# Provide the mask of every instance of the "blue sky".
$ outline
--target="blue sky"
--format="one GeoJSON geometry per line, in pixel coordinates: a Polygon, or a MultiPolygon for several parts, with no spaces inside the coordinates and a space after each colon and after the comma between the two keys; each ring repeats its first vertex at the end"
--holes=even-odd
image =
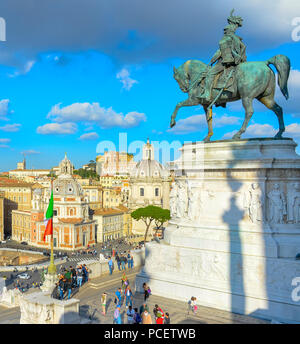
{"type": "MultiPolygon", "coordinates": [[[[6,41],[0,42],[0,171],[12,170],[22,158],[22,151],[26,154],[29,167],[40,168],[50,168],[57,165],[66,152],[77,168],[95,158],[97,145],[104,141],[112,141],[118,149],[119,133],[127,133],[127,143],[138,140],[146,141],[147,137],[155,141],[180,142],[202,140],[208,131],[201,107],[182,108],[177,117],[177,125],[173,130],[169,129],[170,117],[177,102],[186,99],[186,94],[182,93],[173,77],[173,66],[177,67],[188,59],[198,59],[207,63],[215,52],[230,10],[234,7],[236,13],[244,18],[243,27],[236,33],[242,36],[247,47],[248,61],[265,60],[277,54],[285,54],[291,59],[292,69],[289,82],[290,99],[286,101],[277,88],[276,99],[284,109],[286,130],[285,136],[294,138],[296,142],[300,143],[300,99],[300,41],[293,41],[292,32],[298,28],[292,25],[293,18],[300,17],[300,1],[289,0],[265,1],[263,6],[259,1],[203,1],[188,0],[184,2],[167,0],[162,4],[155,0],[150,3],[134,0],[127,0],[127,7],[121,0],[103,1],[88,0],[84,2],[75,0],[44,1],[42,6],[38,1],[11,0],[8,4],[0,4],[0,16],[6,20],[6,41]]],[[[226,109],[214,109],[214,140],[231,137],[233,132],[241,126],[244,114],[240,101],[228,105],[226,109]]],[[[255,136],[272,137],[276,133],[278,125],[276,116],[261,105],[255,104],[255,111],[245,137],[255,136]]]]}

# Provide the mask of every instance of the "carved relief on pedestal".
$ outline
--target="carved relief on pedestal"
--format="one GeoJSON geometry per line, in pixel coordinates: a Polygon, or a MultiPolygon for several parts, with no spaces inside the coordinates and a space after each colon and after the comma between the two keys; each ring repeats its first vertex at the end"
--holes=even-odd
{"type": "Polygon", "coordinates": [[[276,182],[273,186],[272,190],[267,194],[269,208],[268,206],[268,221],[271,223],[277,224],[281,224],[285,222],[284,219],[285,215],[287,215],[286,199],[284,194],[280,189],[280,185],[276,182]]]}
{"type": "Polygon", "coordinates": [[[292,184],[288,193],[287,208],[287,217],[288,223],[292,223],[296,224],[300,223],[300,183],[298,182],[292,184]]]}
{"type": "Polygon", "coordinates": [[[171,187],[170,196],[169,194],[170,200],[169,202],[170,206],[170,214],[173,219],[177,217],[177,202],[178,186],[176,182],[173,182],[171,187]]]}
{"type": "Polygon", "coordinates": [[[53,323],[54,317],[54,313],[53,309],[50,309],[45,306],[43,312],[43,319],[45,323],[53,323]]]}
{"type": "Polygon", "coordinates": [[[188,197],[187,181],[185,180],[179,180],[178,182],[177,201],[177,212],[176,210],[177,216],[181,219],[183,219],[187,217],[188,197]]]}
{"type": "Polygon", "coordinates": [[[260,185],[257,183],[252,183],[250,187],[244,194],[244,200],[243,204],[252,223],[260,223],[264,221],[263,211],[264,205],[263,198],[263,194],[260,185]]]}
{"type": "Polygon", "coordinates": [[[202,209],[202,203],[201,188],[197,187],[190,186],[188,190],[188,217],[190,221],[194,222],[199,220],[201,215],[202,209]]]}

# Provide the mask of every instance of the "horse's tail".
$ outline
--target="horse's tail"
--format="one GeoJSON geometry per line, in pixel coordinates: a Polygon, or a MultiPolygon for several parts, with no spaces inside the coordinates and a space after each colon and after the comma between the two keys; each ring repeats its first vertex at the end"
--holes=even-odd
{"type": "Polygon", "coordinates": [[[282,93],[287,100],[289,98],[289,94],[287,84],[289,76],[290,70],[290,60],[287,56],[283,55],[276,55],[266,61],[267,65],[272,64],[274,65],[278,73],[278,84],[282,93]]]}

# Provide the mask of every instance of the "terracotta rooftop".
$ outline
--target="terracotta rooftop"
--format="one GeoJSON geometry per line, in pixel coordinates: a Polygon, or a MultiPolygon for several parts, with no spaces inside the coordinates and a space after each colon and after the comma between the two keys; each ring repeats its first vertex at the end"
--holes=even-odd
{"type": "Polygon", "coordinates": [[[128,212],[129,210],[130,209],[125,206],[121,204],[117,207],[117,208],[125,212],[128,212]]]}
{"type": "Polygon", "coordinates": [[[3,177],[1,178],[0,176],[0,186],[5,187],[15,186],[26,187],[31,187],[33,184],[18,180],[18,179],[7,178],[3,177]]]}
{"type": "Polygon", "coordinates": [[[102,208],[100,209],[96,209],[94,213],[94,215],[104,215],[102,216],[108,215],[112,215],[123,214],[124,212],[125,211],[118,208],[102,208]]]}

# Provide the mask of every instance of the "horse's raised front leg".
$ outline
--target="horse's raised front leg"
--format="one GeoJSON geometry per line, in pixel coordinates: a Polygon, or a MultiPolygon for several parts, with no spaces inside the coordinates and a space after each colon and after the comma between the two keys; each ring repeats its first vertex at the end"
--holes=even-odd
{"type": "Polygon", "coordinates": [[[252,101],[253,103],[253,98],[243,98],[242,100],[243,106],[245,110],[245,118],[241,128],[240,129],[233,137],[234,140],[240,139],[241,134],[242,134],[245,132],[249,122],[254,112],[252,101]]]}
{"type": "Polygon", "coordinates": [[[175,121],[178,111],[181,107],[188,106],[194,106],[199,105],[199,103],[196,99],[188,98],[187,100],[180,102],[177,104],[175,109],[171,117],[170,127],[172,128],[173,127],[176,125],[176,121],[175,121]]]}
{"type": "Polygon", "coordinates": [[[212,135],[213,135],[212,122],[212,108],[208,109],[208,108],[204,106],[205,114],[206,112],[206,117],[208,128],[208,133],[206,137],[205,137],[203,141],[205,142],[209,142],[212,135]]]}

